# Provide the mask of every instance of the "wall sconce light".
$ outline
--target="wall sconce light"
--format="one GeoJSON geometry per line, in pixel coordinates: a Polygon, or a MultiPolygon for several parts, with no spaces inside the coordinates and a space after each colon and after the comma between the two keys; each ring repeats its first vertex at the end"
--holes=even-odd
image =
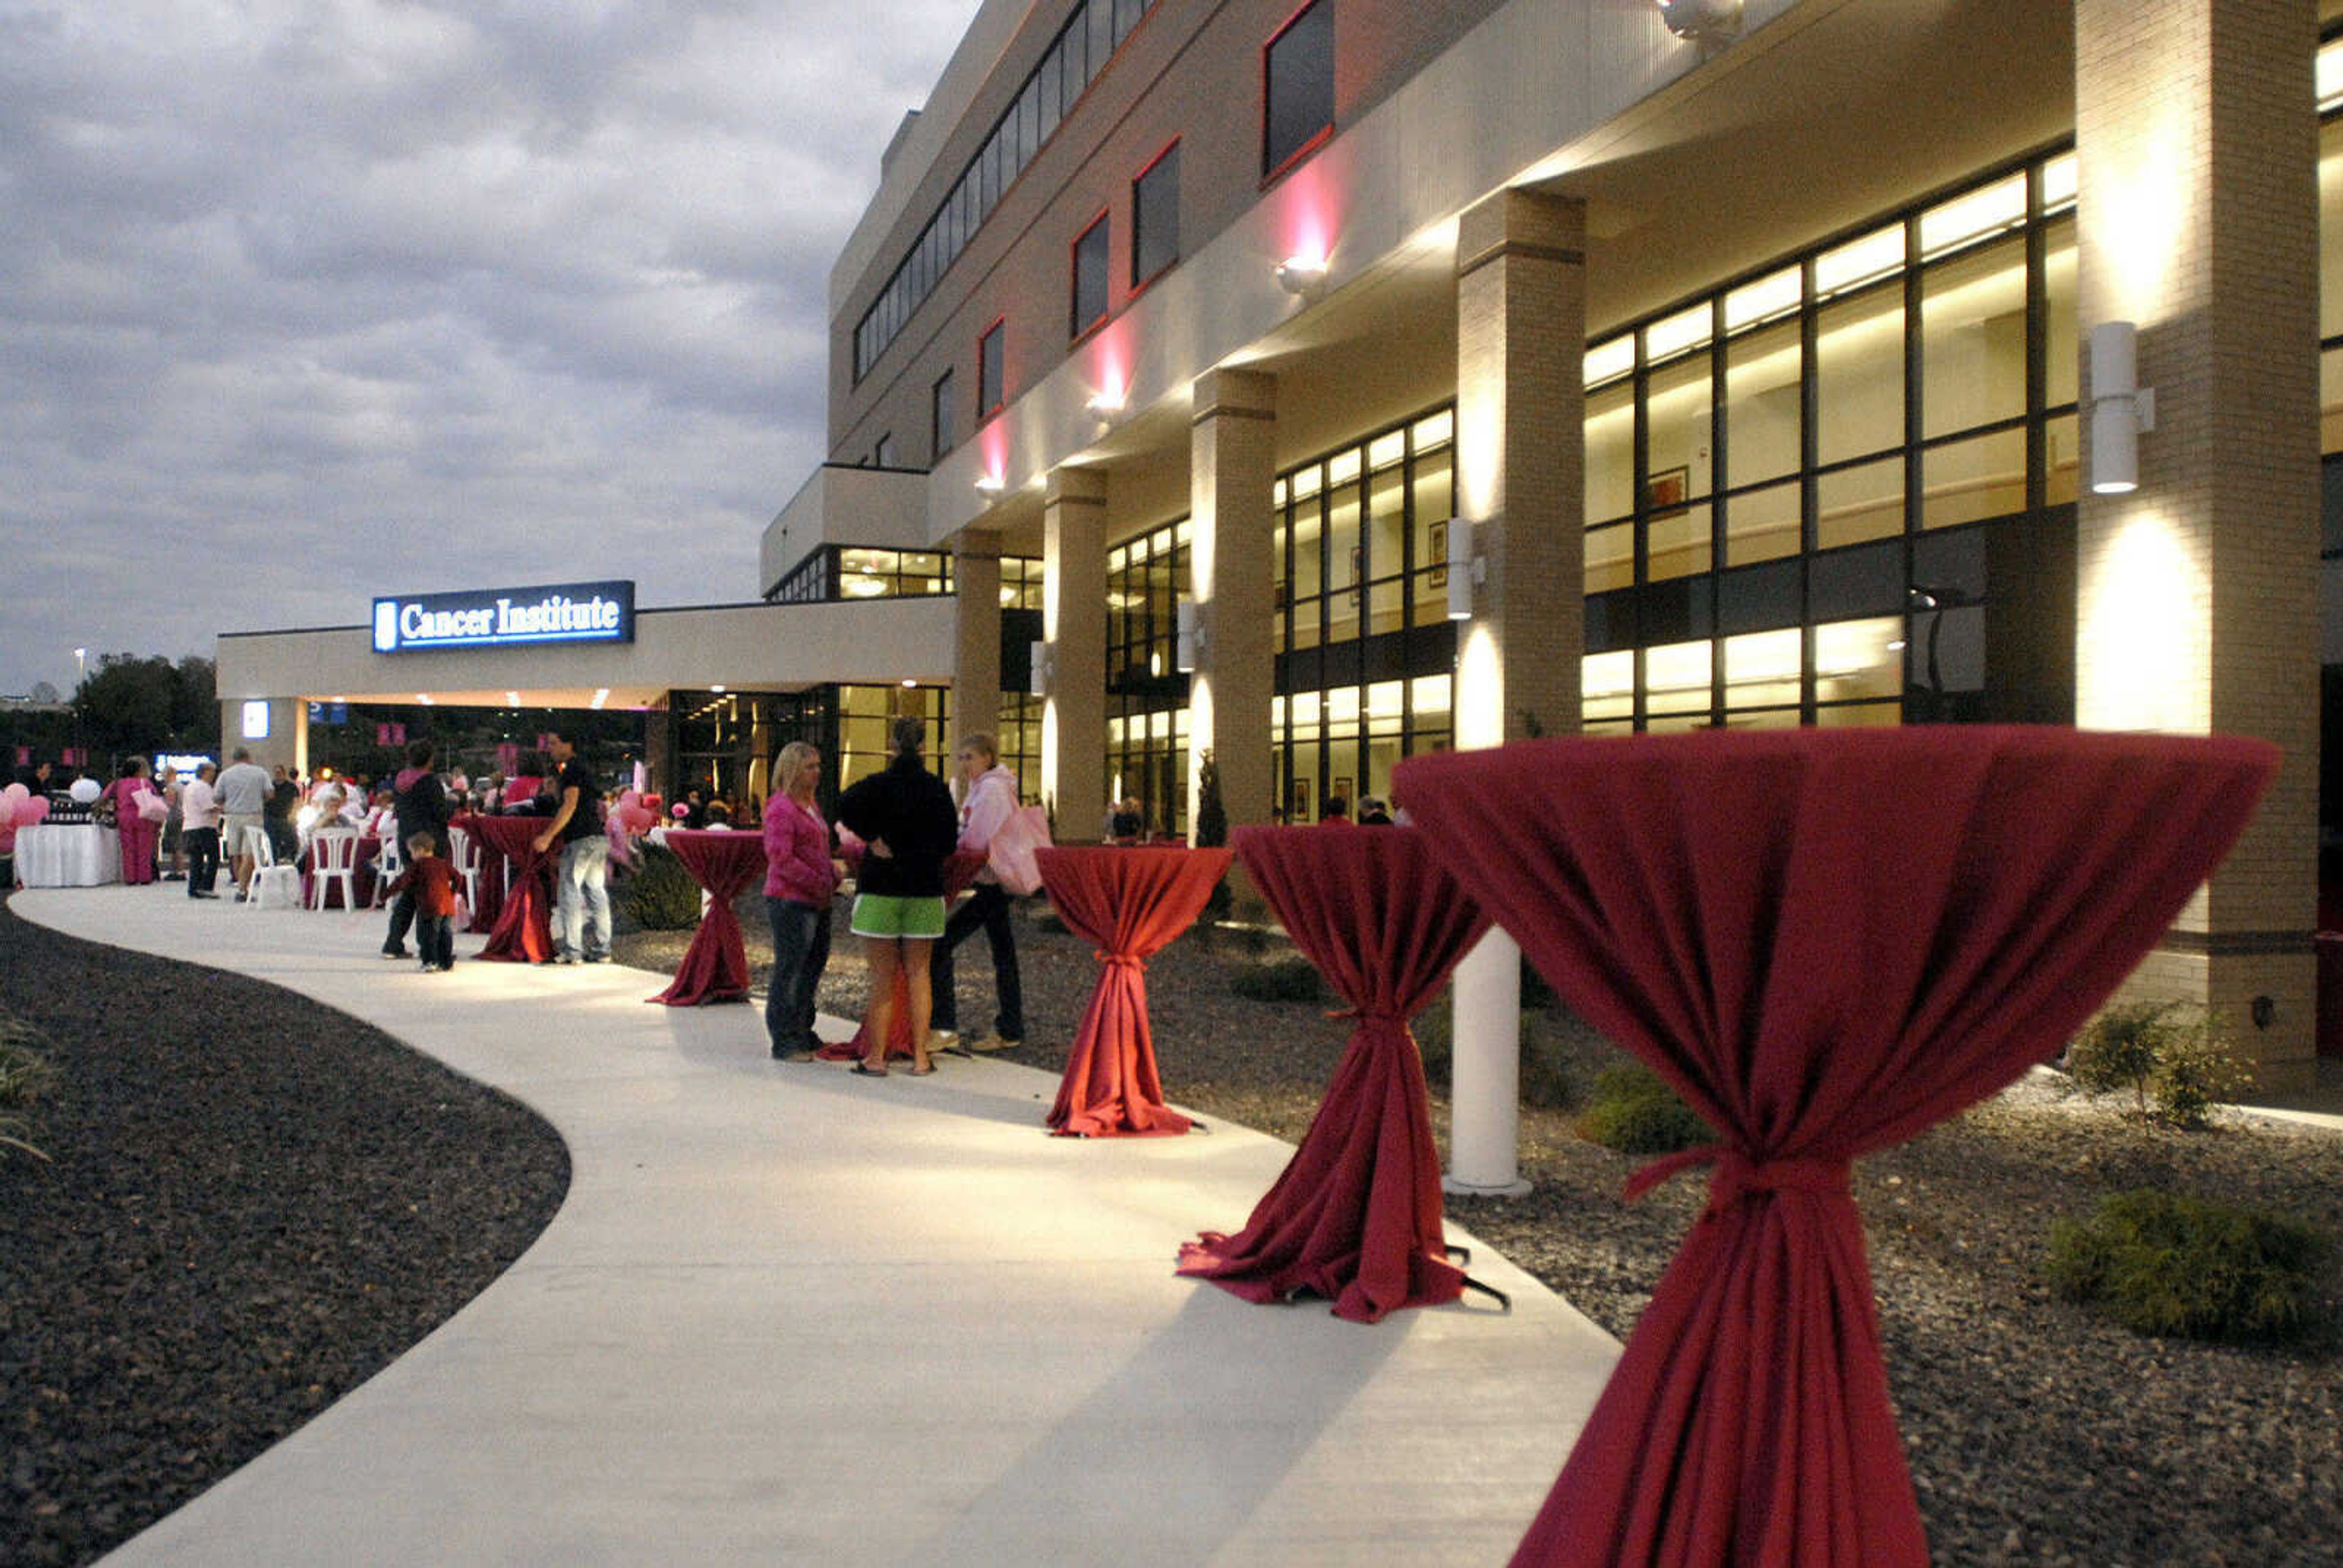
{"type": "Polygon", "coordinates": [[[2137,487],[2137,437],[2155,427],[2155,390],[2137,387],[2137,328],[2130,321],[2113,321],[2093,327],[2090,337],[2091,385],[2092,488],[2095,494],[2127,494],[2137,487]]]}
{"type": "Polygon", "coordinates": [[[1475,586],[1486,579],[1486,558],[1473,552],[1473,524],[1462,518],[1451,518],[1447,525],[1446,548],[1446,569],[1447,618],[1463,621],[1472,618],[1475,586]]]}
{"type": "Polygon", "coordinates": [[[1742,19],[1742,0],[1654,0],[1664,23],[1676,37],[1697,42],[1721,42],[1737,35],[1742,19]]]}
{"type": "Polygon", "coordinates": [[[1049,645],[1045,639],[1036,639],[1030,643],[1030,668],[1029,694],[1037,698],[1045,697],[1054,672],[1048,650],[1049,645]]]}
{"type": "Polygon", "coordinates": [[[1208,635],[1202,614],[1202,607],[1193,600],[1181,599],[1176,608],[1175,667],[1181,673],[1193,673],[1209,647],[1208,635]]]}
{"type": "Polygon", "coordinates": [[[987,473],[974,481],[974,487],[980,493],[990,497],[999,496],[1005,488],[1005,478],[1000,473],[987,473]]]}
{"type": "Polygon", "coordinates": [[[1328,262],[1324,259],[1295,255],[1278,264],[1276,270],[1277,281],[1286,292],[1306,299],[1312,298],[1322,289],[1328,276],[1328,262]]]}
{"type": "Polygon", "coordinates": [[[1120,416],[1125,409],[1125,394],[1111,390],[1101,390],[1088,399],[1087,411],[1096,418],[1109,420],[1120,416]]]}

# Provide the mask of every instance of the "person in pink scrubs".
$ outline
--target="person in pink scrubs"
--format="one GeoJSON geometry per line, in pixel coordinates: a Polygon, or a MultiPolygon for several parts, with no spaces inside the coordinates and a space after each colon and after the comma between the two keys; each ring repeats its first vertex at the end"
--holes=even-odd
{"type": "Polygon", "coordinates": [[[101,793],[100,801],[111,803],[120,843],[123,882],[134,885],[152,883],[156,880],[156,853],[162,823],[149,819],[139,810],[139,798],[155,792],[149,776],[150,769],[147,759],[133,756],[121,764],[118,778],[101,793]]]}

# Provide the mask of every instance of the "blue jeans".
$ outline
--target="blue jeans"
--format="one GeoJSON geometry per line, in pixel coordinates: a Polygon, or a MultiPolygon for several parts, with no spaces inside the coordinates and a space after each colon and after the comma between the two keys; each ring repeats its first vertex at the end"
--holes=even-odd
{"type": "Polygon", "coordinates": [[[568,841],[561,849],[557,881],[557,937],[563,950],[574,957],[608,956],[612,939],[612,920],[608,890],[608,838],[598,833],[568,841]],[[591,914],[595,942],[590,950],[582,944],[585,916],[591,914]]]}
{"type": "Polygon", "coordinates": [[[831,938],[831,908],[827,902],[819,906],[769,895],[765,900],[772,935],[774,956],[766,1010],[766,1023],[774,1055],[783,1055],[797,1050],[818,1050],[821,1043],[814,1029],[816,990],[828,959],[831,938]]]}

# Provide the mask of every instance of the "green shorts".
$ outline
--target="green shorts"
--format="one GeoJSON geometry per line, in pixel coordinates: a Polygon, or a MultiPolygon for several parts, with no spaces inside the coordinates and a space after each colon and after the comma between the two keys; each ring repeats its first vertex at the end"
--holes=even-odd
{"type": "Polygon", "coordinates": [[[946,921],[944,900],[939,896],[917,897],[863,894],[858,895],[852,910],[850,930],[858,936],[883,938],[934,939],[942,936],[946,921]]]}

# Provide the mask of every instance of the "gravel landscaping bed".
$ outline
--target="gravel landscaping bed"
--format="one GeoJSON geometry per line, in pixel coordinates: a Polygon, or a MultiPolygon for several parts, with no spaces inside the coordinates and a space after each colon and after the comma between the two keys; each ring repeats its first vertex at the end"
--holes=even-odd
{"type": "MultiPolygon", "coordinates": [[[[568,1177],[558,1141],[524,1111],[401,1050],[362,1024],[259,983],[55,939],[0,911],[0,1009],[33,1025],[58,1071],[37,1135],[59,1164],[0,1160],[0,1389],[12,1427],[0,1506],[0,1561],[83,1561],[185,1500],[361,1379],[484,1286],[549,1218],[568,1177]]],[[[2342,1271],[2329,1262],[2325,1335],[2286,1350],[2242,1350],[2140,1338],[2053,1298],[2041,1278],[2048,1225],[2127,1187],[2157,1185],[2278,1209],[2343,1236],[2343,1136],[2241,1118],[2198,1135],[2161,1131],[2032,1082],[1857,1169],[1893,1392],[1936,1561],[1947,1563],[2329,1563],[2343,1539],[2342,1271]]],[[[1696,1175],[1625,1206],[1619,1191],[1638,1162],[1576,1138],[1567,1109],[1523,1109],[1523,1168],[1536,1190],[1524,1200],[1451,1200],[1453,1216],[1623,1337],[1704,1199],[1696,1175]]],[[[1177,1104],[1294,1140],[1305,1130],[1348,1032],[1320,1006],[1244,1000],[1228,981],[1262,940],[1225,931],[1187,935],[1150,963],[1147,980],[1163,1081],[1177,1104]]],[[[1026,902],[1018,915],[1030,1039],[1006,1059],[1058,1069],[1096,974],[1088,943],[1044,926],[1026,902]]],[[[1531,1046],[1582,1090],[1617,1053],[1564,1013],[1532,1014],[1531,1046]]],[[[960,1023],[979,1034],[991,1020],[990,971],[980,935],[960,952],[960,1023]]],[[[852,938],[842,938],[821,990],[826,1012],[859,1014],[866,977],[852,938]]],[[[670,972],[690,933],[632,930],[622,917],[617,958],[670,972]]],[[[755,983],[769,962],[760,900],[739,901],[755,983]]],[[[1196,1227],[1233,1229],[1244,1215],[1199,1213],[1196,1227]]]]}
{"type": "Polygon", "coordinates": [[[0,1024],[14,1025],[54,1070],[27,1139],[52,1158],[0,1157],[0,1563],[38,1564],[85,1563],[196,1495],[379,1370],[490,1283],[550,1221],[568,1182],[568,1156],[552,1129],[516,1102],[407,1050],[368,1025],[269,984],[79,942],[15,918],[0,903],[0,1024]]]}

